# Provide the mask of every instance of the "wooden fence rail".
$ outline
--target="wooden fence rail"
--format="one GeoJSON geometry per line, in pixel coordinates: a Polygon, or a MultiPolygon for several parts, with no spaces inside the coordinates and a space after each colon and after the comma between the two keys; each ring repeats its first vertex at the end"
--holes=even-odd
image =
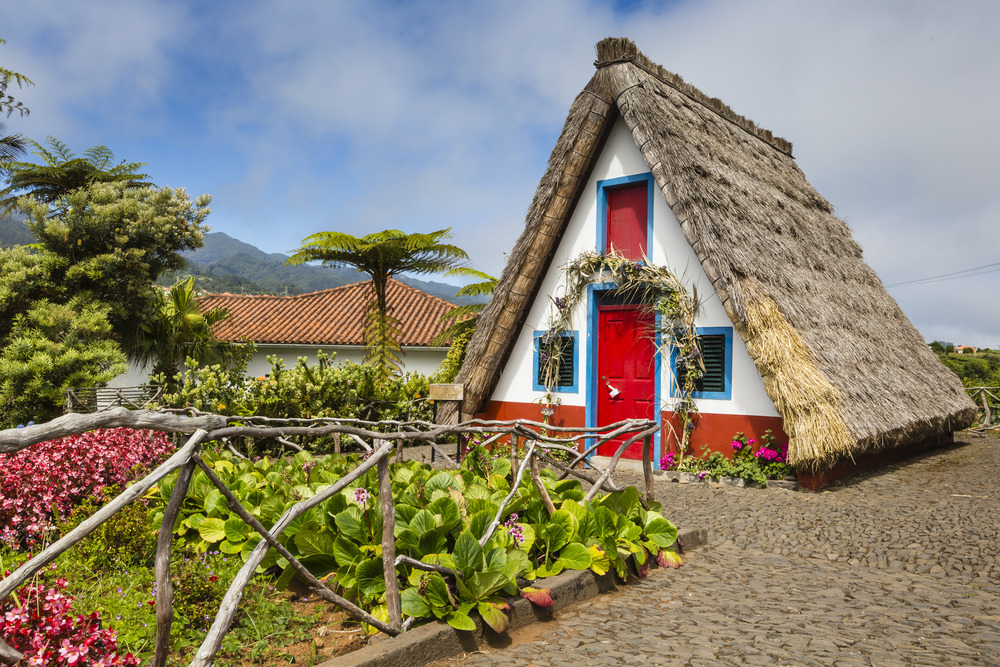
{"type": "Polygon", "coordinates": [[[998,416],[1000,416],[1000,387],[972,387],[965,390],[973,400],[978,400],[982,407],[983,416],[983,422],[974,430],[991,430],[1000,428],[1000,424],[992,425],[993,415],[991,404],[998,406],[998,416]]]}
{"type": "MultiPolygon", "coordinates": [[[[388,464],[392,452],[402,453],[402,442],[426,442],[454,468],[455,464],[437,443],[440,438],[478,433],[494,444],[509,437],[514,485],[479,543],[484,544],[498,527],[526,472],[542,497],[550,514],[555,510],[539,475],[539,459],[556,464],[563,476],[573,475],[593,483],[585,499],[590,500],[601,490],[618,490],[611,476],[628,446],[642,439],[645,504],[653,499],[651,442],[658,427],[654,421],[632,419],[597,428],[558,427],[527,420],[499,421],[473,420],[449,426],[420,422],[370,422],[354,419],[280,419],[233,417],[195,412],[134,410],[118,407],[91,414],[68,414],[44,424],[0,431],[0,453],[13,453],[41,442],[101,428],[126,427],[189,434],[187,441],[160,466],[133,484],[82,523],[23,564],[0,584],[0,602],[8,597],[35,574],[178,468],[180,475],[166,507],[157,542],[155,562],[157,628],[152,666],[163,667],[168,658],[173,607],[173,590],[170,573],[173,526],[195,469],[199,467],[228,501],[230,509],[262,537],[228,588],[205,639],[190,663],[191,667],[208,667],[212,663],[233,620],[243,593],[269,549],[275,548],[320,597],[340,607],[350,615],[393,637],[404,631],[414,619],[402,622],[397,570],[399,564],[426,569],[432,566],[395,553],[394,510],[388,464]],[[377,470],[383,526],[382,553],[389,621],[381,621],[332,591],[307,570],[277,539],[293,520],[346,488],[373,467],[377,470]],[[236,437],[262,439],[312,438],[331,435],[349,437],[370,452],[359,466],[319,493],[288,508],[269,530],[258,522],[198,455],[204,443],[236,437]],[[621,442],[606,469],[590,464],[597,474],[596,478],[578,469],[578,464],[597,447],[610,441],[621,442]],[[568,464],[560,462],[550,454],[569,451],[576,457],[568,464]],[[524,457],[519,459],[521,441],[525,444],[524,457]]],[[[24,657],[0,638],[0,661],[14,665],[24,657]]]]}

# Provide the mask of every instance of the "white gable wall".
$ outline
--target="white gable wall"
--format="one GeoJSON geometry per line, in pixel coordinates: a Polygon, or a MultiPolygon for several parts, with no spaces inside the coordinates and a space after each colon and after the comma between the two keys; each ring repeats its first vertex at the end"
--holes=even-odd
{"type": "MultiPolygon", "coordinates": [[[[554,308],[549,296],[561,295],[562,267],[585,251],[595,251],[598,237],[597,181],[648,173],[649,169],[624,122],[618,119],[587,183],[557,249],[549,271],[534,302],[491,399],[495,401],[522,403],[539,403],[545,392],[533,390],[534,331],[544,331],[554,308]]],[[[657,189],[653,194],[653,237],[651,262],[669,267],[689,287],[693,284],[703,302],[696,323],[698,327],[733,326],[704,271],[687,241],[677,220],[657,189]]],[[[756,415],[774,417],[778,415],[739,334],[733,330],[732,399],[696,399],[700,413],[707,414],[756,415]]],[[[573,328],[579,332],[577,351],[578,392],[557,394],[563,405],[584,407],[586,403],[588,357],[587,332],[589,326],[586,303],[581,303],[573,313],[573,328]]],[[[673,379],[668,358],[661,365],[661,410],[672,410],[669,387],[673,379]]]]}

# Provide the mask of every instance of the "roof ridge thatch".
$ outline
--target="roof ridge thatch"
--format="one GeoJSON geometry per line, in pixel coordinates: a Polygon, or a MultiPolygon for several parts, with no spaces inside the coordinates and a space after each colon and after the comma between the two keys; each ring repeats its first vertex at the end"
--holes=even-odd
{"type": "Polygon", "coordinates": [[[789,459],[796,465],[816,468],[855,454],[942,436],[971,423],[976,410],[955,376],[938,361],[864,259],[846,224],[833,215],[833,208],[808,182],[791,155],[791,147],[647,59],[629,39],[611,38],[598,44],[598,70],[573,103],[528,212],[524,228],[471,341],[458,381],[465,383],[464,414],[482,411],[496,384],[596,160],[614,123],[620,118],[627,125],[657,185],[760,372],[791,438],[789,459]],[[791,333],[797,344],[787,346],[791,333]]]}

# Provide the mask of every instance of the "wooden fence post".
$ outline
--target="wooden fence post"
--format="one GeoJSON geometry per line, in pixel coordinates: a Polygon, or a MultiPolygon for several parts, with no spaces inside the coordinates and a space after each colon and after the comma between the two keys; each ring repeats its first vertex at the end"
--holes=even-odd
{"type": "Polygon", "coordinates": [[[642,464],[646,490],[646,501],[651,503],[654,499],[654,493],[651,456],[652,444],[653,435],[647,435],[643,440],[642,456],[643,460],[642,464]]]}
{"type": "Polygon", "coordinates": [[[190,459],[181,468],[178,478],[165,509],[158,537],[154,568],[156,585],[155,603],[156,607],[156,620],[155,653],[150,667],[164,667],[169,656],[171,629],[173,617],[173,586],[170,571],[171,549],[175,521],[179,515],[182,504],[187,494],[188,488],[195,466],[194,460],[190,459]]]}
{"type": "MultiPolygon", "coordinates": [[[[377,464],[377,473],[379,484],[379,498],[383,521],[382,540],[382,557],[386,590],[386,596],[388,616],[388,623],[395,628],[401,628],[402,624],[400,593],[395,565],[394,506],[388,460],[388,454],[380,458],[377,464]]],[[[376,447],[380,447],[383,442],[375,441],[376,447]]]]}

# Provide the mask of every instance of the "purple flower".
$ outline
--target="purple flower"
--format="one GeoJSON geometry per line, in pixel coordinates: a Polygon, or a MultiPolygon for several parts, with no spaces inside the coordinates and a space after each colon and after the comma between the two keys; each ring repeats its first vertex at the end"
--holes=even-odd
{"type": "Polygon", "coordinates": [[[512,513],[504,525],[517,546],[520,546],[525,540],[523,528],[520,524],[516,523],[518,518],[517,513],[512,513]]]}
{"type": "Polygon", "coordinates": [[[699,480],[703,480],[707,477],[708,473],[705,471],[701,471],[703,472],[699,472],[697,476],[699,480]]]}
{"type": "Polygon", "coordinates": [[[742,449],[743,445],[743,443],[738,440],[733,440],[731,444],[732,448],[734,451],[738,451],[742,449]]]}
{"type": "Polygon", "coordinates": [[[660,470],[666,470],[672,468],[675,464],[675,453],[669,452],[663,456],[660,461],[660,470]]]}

